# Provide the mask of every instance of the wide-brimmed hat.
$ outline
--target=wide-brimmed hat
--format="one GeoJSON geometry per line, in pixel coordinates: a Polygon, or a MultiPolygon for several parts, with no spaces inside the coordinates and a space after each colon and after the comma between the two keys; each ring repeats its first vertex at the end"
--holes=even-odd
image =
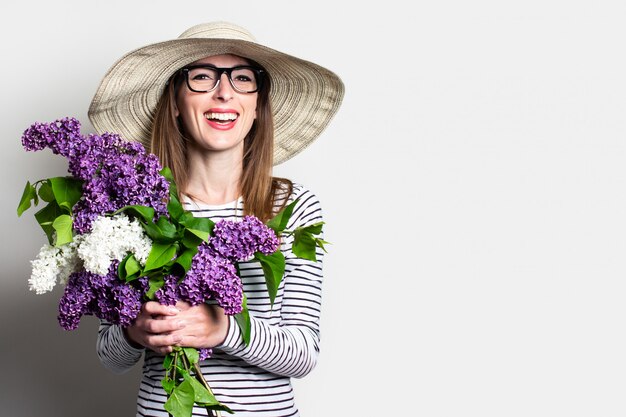
{"type": "Polygon", "coordinates": [[[105,75],[93,98],[88,112],[89,118],[98,133],[108,132],[120,134],[125,140],[141,141],[149,150],[152,119],[158,102],[170,77],[179,69],[195,61],[212,55],[231,54],[250,59],[263,66],[268,73],[271,80],[270,98],[274,115],[275,132],[274,165],[284,162],[301,151],[320,135],[338,110],[344,94],[344,87],[340,78],[330,70],[308,61],[278,51],[257,43],[251,33],[242,27],[226,22],[213,22],[194,26],[184,32],[176,39],[148,45],[130,52],[118,60],[105,75]]]}

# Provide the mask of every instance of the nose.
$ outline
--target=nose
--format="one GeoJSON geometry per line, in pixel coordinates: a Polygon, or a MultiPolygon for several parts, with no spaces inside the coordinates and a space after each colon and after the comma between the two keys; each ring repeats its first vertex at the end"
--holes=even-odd
{"type": "Polygon", "coordinates": [[[220,79],[218,84],[214,91],[215,94],[218,99],[221,99],[226,101],[230,100],[233,96],[235,92],[231,84],[227,74],[224,72],[220,75],[220,79]]]}

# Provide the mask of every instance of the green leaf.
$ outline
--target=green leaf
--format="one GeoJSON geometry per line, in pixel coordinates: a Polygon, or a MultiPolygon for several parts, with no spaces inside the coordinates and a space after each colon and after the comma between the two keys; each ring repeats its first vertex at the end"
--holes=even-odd
{"type": "Polygon", "coordinates": [[[331,243],[319,238],[315,238],[316,245],[322,249],[326,254],[327,252],[327,251],[325,247],[326,244],[331,244],[331,243]]]}
{"type": "Polygon", "coordinates": [[[207,232],[201,230],[195,229],[191,229],[187,228],[185,230],[201,239],[201,240],[200,244],[203,241],[208,241],[210,234],[207,232]]]}
{"type": "Polygon", "coordinates": [[[189,248],[184,250],[177,258],[175,262],[178,266],[182,267],[184,273],[179,274],[183,277],[190,269],[192,264],[192,260],[194,256],[198,251],[197,247],[193,248],[189,248]]]}
{"type": "Polygon", "coordinates": [[[69,215],[65,214],[60,216],[55,219],[52,225],[56,233],[56,239],[55,246],[61,246],[68,243],[72,242],[73,238],[72,227],[72,219],[69,215]]]}
{"type": "Polygon", "coordinates": [[[244,345],[248,346],[250,342],[251,332],[251,322],[248,308],[247,307],[247,299],[245,293],[243,294],[242,311],[235,315],[235,319],[240,329],[244,345]]]}
{"type": "Polygon", "coordinates": [[[183,347],[182,349],[190,364],[193,364],[198,363],[199,359],[199,355],[198,351],[194,348],[188,347],[183,347]]]}
{"type": "Polygon", "coordinates": [[[178,198],[178,193],[177,186],[174,179],[173,175],[169,167],[163,167],[160,172],[161,175],[165,177],[169,184],[169,192],[170,202],[168,202],[168,211],[175,220],[179,219],[181,215],[185,213],[185,211],[182,207],[178,198]]]}
{"type": "Polygon", "coordinates": [[[140,264],[134,256],[135,255],[131,255],[127,260],[125,266],[125,270],[127,275],[129,276],[137,274],[141,270],[141,266],[140,264]]]}
{"type": "Polygon", "coordinates": [[[204,406],[212,406],[220,404],[213,394],[208,391],[206,387],[202,385],[199,381],[189,375],[188,380],[194,391],[194,401],[204,406]]]}
{"type": "Polygon", "coordinates": [[[163,238],[170,239],[175,238],[177,233],[177,228],[166,216],[162,216],[158,218],[156,225],[160,230],[161,234],[163,238]]]}
{"type": "Polygon", "coordinates": [[[172,218],[177,220],[183,215],[185,211],[179,200],[177,195],[170,193],[170,200],[167,205],[168,212],[172,218]]]}
{"type": "Polygon", "coordinates": [[[166,216],[160,216],[156,223],[150,222],[146,222],[144,225],[144,229],[150,238],[155,242],[168,243],[172,243],[178,240],[177,237],[177,231],[176,226],[169,221],[166,216]]]}
{"type": "Polygon", "coordinates": [[[55,177],[49,179],[54,197],[60,207],[66,210],[66,212],[71,214],[72,207],[78,202],[82,195],[82,189],[83,181],[69,177],[55,177]]]}
{"type": "Polygon", "coordinates": [[[316,241],[313,237],[311,233],[303,229],[297,229],[294,233],[294,240],[292,250],[297,257],[313,261],[316,261],[316,241]]]}
{"type": "Polygon", "coordinates": [[[141,271],[141,266],[134,256],[133,254],[128,254],[120,263],[118,267],[118,275],[120,279],[126,282],[130,282],[138,278],[141,271]]]}
{"type": "Polygon", "coordinates": [[[305,227],[300,227],[295,230],[301,230],[305,232],[309,233],[313,235],[317,235],[321,233],[323,228],[324,222],[318,222],[305,227]]]}
{"type": "Polygon", "coordinates": [[[164,370],[165,369],[169,371],[170,370],[173,363],[174,358],[174,354],[172,353],[168,353],[165,357],[163,363],[164,370]]]}
{"type": "Polygon", "coordinates": [[[155,210],[151,207],[144,206],[140,205],[129,205],[122,208],[113,213],[114,215],[123,212],[127,212],[132,215],[146,222],[152,222],[155,214],[155,210]]]}
{"type": "Polygon", "coordinates": [[[175,244],[163,244],[155,242],[153,244],[144,268],[144,272],[151,271],[161,267],[165,265],[173,259],[177,252],[177,248],[175,244]]]}
{"type": "Polygon", "coordinates": [[[190,382],[186,379],[176,387],[172,391],[167,401],[164,405],[165,410],[169,412],[174,417],[191,417],[195,396],[194,389],[190,382]]]}
{"type": "Polygon", "coordinates": [[[267,222],[267,226],[274,230],[277,234],[281,233],[285,229],[294,209],[295,206],[298,201],[298,198],[291,203],[286,206],[280,211],[271,219],[267,222]]]}
{"type": "Polygon", "coordinates": [[[188,216],[186,215],[181,217],[180,223],[188,230],[192,233],[206,241],[212,233],[215,223],[208,218],[200,217],[193,217],[193,215],[188,216]]]}
{"type": "Polygon", "coordinates": [[[166,376],[161,380],[161,384],[164,389],[169,396],[172,392],[175,386],[175,381],[168,376],[166,376]]]}
{"type": "Polygon", "coordinates": [[[179,219],[179,223],[183,225],[187,225],[189,221],[190,222],[193,222],[195,218],[191,212],[187,211],[185,211],[181,216],[179,219]]]}
{"type": "Polygon", "coordinates": [[[186,248],[191,249],[196,249],[197,251],[198,246],[205,240],[197,235],[198,234],[192,233],[189,229],[185,229],[181,242],[186,248]]]}
{"type": "Polygon", "coordinates": [[[315,238],[314,235],[319,235],[322,231],[324,222],[319,222],[308,226],[297,228],[294,232],[294,241],[292,250],[295,255],[301,258],[313,261],[316,261],[316,247],[319,247],[326,252],[324,245],[330,243],[320,238],[315,238]]]}
{"type": "Polygon", "coordinates": [[[285,260],[284,256],[280,250],[279,250],[270,255],[266,255],[256,252],[255,257],[261,264],[264,274],[271,304],[272,306],[285,270],[285,260]]]}
{"type": "Polygon", "coordinates": [[[188,378],[190,375],[188,371],[184,367],[183,359],[181,358],[185,355],[179,355],[178,360],[177,370],[177,374],[184,378],[188,378]]]}
{"type": "Polygon", "coordinates": [[[149,277],[149,288],[145,295],[149,300],[154,300],[154,296],[156,292],[157,291],[163,287],[165,283],[162,275],[160,274],[158,275],[149,277]]]}
{"type": "Polygon", "coordinates": [[[170,191],[174,185],[175,188],[175,183],[173,175],[169,167],[163,167],[159,173],[169,182],[170,182],[170,191]]]}
{"type": "Polygon", "coordinates": [[[55,198],[50,183],[51,182],[47,180],[42,183],[40,187],[39,186],[38,194],[41,199],[46,202],[50,202],[54,201],[55,198]]]}
{"type": "Polygon", "coordinates": [[[55,230],[52,223],[60,216],[64,213],[55,201],[51,201],[48,205],[36,212],[34,216],[46,234],[49,244],[53,245],[54,234],[55,230]]]}
{"type": "Polygon", "coordinates": [[[24,211],[31,207],[31,200],[35,200],[37,198],[37,194],[35,188],[28,181],[25,187],[21,198],[17,208],[17,213],[18,217],[22,215],[24,211]]]}

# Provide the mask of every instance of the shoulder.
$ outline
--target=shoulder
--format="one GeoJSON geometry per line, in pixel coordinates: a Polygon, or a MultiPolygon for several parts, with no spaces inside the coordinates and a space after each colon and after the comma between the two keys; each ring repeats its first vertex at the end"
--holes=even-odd
{"type": "Polygon", "coordinates": [[[319,204],[319,200],[316,194],[308,188],[303,185],[299,183],[293,183],[293,190],[290,197],[290,202],[297,200],[299,200],[299,206],[308,202],[311,203],[315,202],[315,203],[319,204]]]}
{"type": "Polygon", "coordinates": [[[302,226],[322,221],[322,208],[317,195],[305,186],[299,183],[293,183],[291,193],[287,198],[287,205],[297,200],[292,213],[289,227],[294,226],[302,226]]]}
{"type": "Polygon", "coordinates": [[[288,181],[284,181],[279,183],[278,183],[274,191],[274,204],[275,208],[279,208],[289,204],[296,200],[299,200],[297,206],[308,203],[315,203],[319,204],[319,199],[310,189],[300,183],[288,181]]]}

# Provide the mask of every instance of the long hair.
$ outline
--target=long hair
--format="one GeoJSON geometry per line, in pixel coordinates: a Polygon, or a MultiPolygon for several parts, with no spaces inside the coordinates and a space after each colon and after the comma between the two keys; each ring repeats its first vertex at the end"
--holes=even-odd
{"type": "MultiPolygon", "coordinates": [[[[244,139],[244,149],[242,173],[239,184],[244,204],[244,214],[253,215],[264,221],[270,219],[276,211],[284,206],[293,188],[292,181],[272,176],[274,136],[274,124],[269,93],[272,85],[269,76],[264,76],[258,93],[256,118],[249,132],[244,139]]],[[[171,77],[159,101],[154,116],[151,134],[151,150],[159,159],[162,165],[170,167],[181,198],[187,187],[189,179],[187,153],[187,138],[176,116],[176,94],[180,88],[184,88],[184,78],[179,72],[171,77]]]]}

